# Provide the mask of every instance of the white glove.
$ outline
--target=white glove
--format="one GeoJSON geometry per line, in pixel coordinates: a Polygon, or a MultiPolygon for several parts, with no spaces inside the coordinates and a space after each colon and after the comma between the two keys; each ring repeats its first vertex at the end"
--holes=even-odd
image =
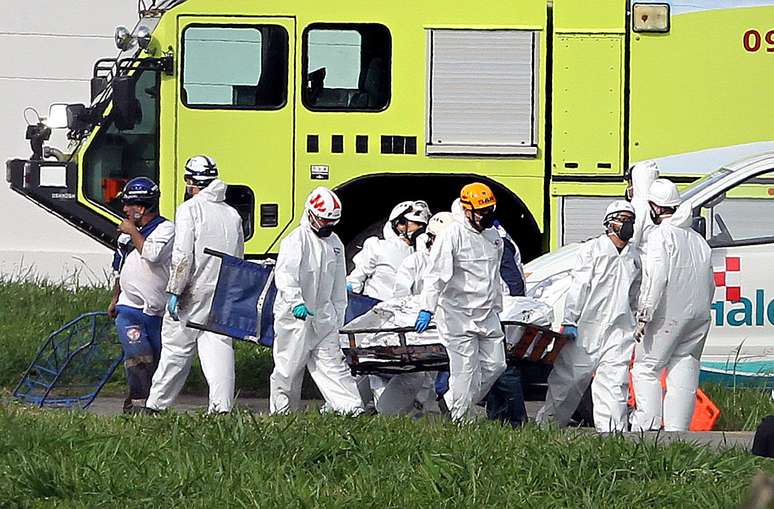
{"type": "Polygon", "coordinates": [[[645,334],[645,328],[647,324],[647,322],[643,321],[638,321],[634,332],[634,338],[637,343],[640,343],[645,334]]]}

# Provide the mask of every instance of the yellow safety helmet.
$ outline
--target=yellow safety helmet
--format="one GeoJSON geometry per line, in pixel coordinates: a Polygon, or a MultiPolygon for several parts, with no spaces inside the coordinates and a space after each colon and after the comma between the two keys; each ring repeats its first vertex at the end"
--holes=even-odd
{"type": "Polygon", "coordinates": [[[462,187],[460,194],[460,202],[464,210],[477,210],[492,207],[496,205],[496,199],[490,188],[484,184],[479,182],[475,182],[462,187]]]}

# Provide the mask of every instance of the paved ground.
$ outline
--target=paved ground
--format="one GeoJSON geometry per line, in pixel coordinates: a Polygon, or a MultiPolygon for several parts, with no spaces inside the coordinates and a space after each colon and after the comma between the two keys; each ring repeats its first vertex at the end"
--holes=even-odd
{"type": "MultiPolygon", "coordinates": [[[[721,449],[733,447],[749,450],[752,444],[753,432],[650,432],[648,433],[625,433],[626,437],[632,440],[639,440],[644,438],[662,443],[683,442],[690,443],[707,444],[714,448],[721,449]]],[[[99,397],[90,407],[88,411],[98,415],[115,415],[121,412],[123,399],[115,397],[99,397]]],[[[182,396],[175,407],[176,411],[204,411],[207,404],[206,398],[191,396],[182,396]]],[[[262,413],[268,413],[268,399],[241,398],[237,402],[238,406],[262,413]]],[[[528,415],[533,419],[542,402],[529,401],[527,405],[528,415]]],[[[308,409],[315,409],[320,407],[323,402],[315,400],[305,400],[304,403],[308,409]]],[[[590,429],[583,429],[590,433],[594,432],[590,429]]]]}

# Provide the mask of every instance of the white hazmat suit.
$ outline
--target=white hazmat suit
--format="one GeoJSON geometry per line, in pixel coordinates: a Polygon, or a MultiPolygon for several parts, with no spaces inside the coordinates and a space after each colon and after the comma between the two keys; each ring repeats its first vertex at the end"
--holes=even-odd
{"type": "MultiPolygon", "coordinates": [[[[383,228],[383,238],[369,237],[364,243],[362,250],[353,257],[354,268],[347,278],[347,283],[351,285],[354,292],[363,294],[382,301],[393,299],[397,272],[404,260],[415,252],[415,249],[397,234],[393,226],[393,221],[413,211],[416,201],[404,201],[393,207],[383,228]]],[[[389,380],[394,377],[372,375],[367,378],[361,379],[359,384],[363,393],[367,395],[370,388],[377,411],[381,413],[395,413],[395,409],[402,407],[402,402],[408,399],[408,391],[388,391],[388,397],[395,401],[380,401],[387,388],[389,380]]],[[[397,389],[399,381],[392,385],[397,389]]],[[[427,204],[420,202],[426,208],[427,204]]]]}
{"type": "Polygon", "coordinates": [[[394,298],[400,298],[420,294],[423,287],[423,279],[430,257],[430,250],[423,248],[419,248],[416,252],[404,259],[399,268],[395,279],[394,298]]]}
{"type": "Polygon", "coordinates": [[[479,232],[466,221],[452,223],[438,238],[432,248],[420,298],[421,309],[436,314],[436,322],[440,336],[446,341],[450,365],[450,390],[445,395],[452,419],[457,421],[471,417],[472,407],[486,395],[493,384],[506,368],[503,333],[498,315],[502,310],[503,296],[499,273],[503,247],[503,242],[496,230],[491,227],[479,232]]]}
{"type": "Polygon", "coordinates": [[[396,298],[412,295],[420,295],[423,288],[423,278],[430,259],[430,252],[433,242],[452,224],[457,220],[452,213],[443,211],[434,215],[429,219],[425,233],[418,239],[416,252],[404,259],[399,268],[395,283],[394,293],[396,298]]]}
{"type": "Polygon", "coordinates": [[[403,260],[414,252],[414,248],[401,239],[395,232],[390,220],[383,226],[383,238],[370,237],[364,242],[362,250],[353,257],[354,268],[347,278],[347,283],[351,284],[354,292],[363,294],[381,300],[387,300],[392,299],[396,273],[403,260]]]}
{"type": "Polygon", "coordinates": [[[548,379],[548,388],[545,403],[536,416],[537,423],[552,422],[564,427],[568,424],[590,382],[594,407],[594,423],[599,432],[624,431],[627,427],[628,370],[634,345],[635,309],[640,270],[636,249],[629,243],[620,252],[606,234],[582,244],[572,275],[572,282],[566,298],[563,323],[576,326],[578,334],[576,339],[567,343],[556,360],[548,379]]]}
{"type": "Polygon", "coordinates": [[[274,369],[270,378],[270,413],[286,413],[299,407],[304,368],[308,369],[326,402],[325,408],[341,414],[355,414],[363,412],[362,402],[355,381],[346,365],[338,339],[338,331],[344,322],[347,304],[346,269],[343,244],[335,233],[321,239],[313,230],[306,215],[298,227],[281,242],[275,272],[275,283],[278,291],[274,306],[274,320],[275,338],[273,347],[274,369]],[[312,313],[304,321],[293,316],[292,309],[299,304],[305,304],[312,313]]]}
{"type": "Polygon", "coordinates": [[[693,413],[700,369],[700,358],[710,325],[710,307],[715,288],[711,263],[711,251],[705,240],[691,228],[691,216],[679,213],[664,220],[650,232],[644,268],[646,282],[643,286],[639,307],[638,318],[647,323],[642,343],[636,344],[632,377],[637,406],[631,417],[632,431],[660,429],[662,422],[666,431],[684,431],[688,429],[693,413]],[[665,397],[660,382],[661,374],[666,367],[667,372],[665,397]]]}
{"type": "MultiPolygon", "coordinates": [[[[376,408],[379,413],[385,415],[406,413],[412,410],[417,402],[424,409],[432,409],[436,408],[434,384],[435,373],[420,372],[395,375],[377,382],[373,384],[380,388],[376,403],[376,408]]],[[[394,299],[420,295],[423,287],[423,280],[430,258],[430,249],[423,239],[417,242],[417,251],[404,259],[399,268],[395,280],[394,299]]],[[[427,233],[436,237],[442,233],[454,220],[449,212],[441,212],[432,217],[428,224],[427,233]]]]}
{"type": "Polygon", "coordinates": [[[167,292],[179,295],[178,314],[180,321],[174,321],[167,313],[163,321],[161,355],[146,407],[157,410],[166,409],[173,403],[183,386],[188,375],[195,350],[198,350],[201,366],[209,386],[209,413],[229,412],[233,406],[235,377],[234,370],[234,354],[232,340],[228,337],[187,327],[186,322],[206,323],[213,299],[220,267],[220,259],[203,252],[207,248],[241,258],[244,252],[242,221],[235,209],[225,203],[227,184],[215,178],[210,184],[178,207],[175,217],[175,237],[167,292]]]}

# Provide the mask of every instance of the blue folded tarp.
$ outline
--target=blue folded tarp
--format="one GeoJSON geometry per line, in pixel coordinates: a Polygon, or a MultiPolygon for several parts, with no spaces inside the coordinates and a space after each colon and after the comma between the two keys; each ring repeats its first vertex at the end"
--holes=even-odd
{"type": "MultiPolygon", "coordinates": [[[[268,347],[272,346],[274,338],[273,319],[273,307],[277,292],[273,276],[274,264],[273,260],[255,262],[247,261],[225,254],[207,249],[204,253],[221,258],[221,265],[212,306],[206,323],[202,324],[188,322],[187,326],[229,336],[239,340],[254,342],[268,347]]],[[[345,324],[370,310],[379,300],[358,294],[349,293],[345,324]]]]}

